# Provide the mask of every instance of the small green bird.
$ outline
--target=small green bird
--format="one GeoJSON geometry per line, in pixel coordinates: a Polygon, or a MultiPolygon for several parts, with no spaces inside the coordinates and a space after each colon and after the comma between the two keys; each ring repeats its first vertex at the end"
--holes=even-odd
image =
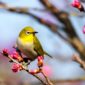
{"type": "Polygon", "coordinates": [[[23,28],[19,34],[18,38],[16,42],[17,48],[26,56],[28,56],[26,57],[32,61],[35,60],[38,56],[42,56],[47,55],[50,57],[51,57],[48,53],[44,51],[38,39],[35,34],[39,32],[36,32],[32,27],[26,26],[28,27],[23,28]]]}

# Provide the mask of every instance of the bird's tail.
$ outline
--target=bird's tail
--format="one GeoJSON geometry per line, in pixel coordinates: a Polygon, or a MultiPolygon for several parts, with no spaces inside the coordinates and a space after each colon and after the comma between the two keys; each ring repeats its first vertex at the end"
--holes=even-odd
{"type": "Polygon", "coordinates": [[[45,54],[46,55],[50,57],[51,58],[53,58],[51,55],[46,52],[44,52],[45,54]]]}

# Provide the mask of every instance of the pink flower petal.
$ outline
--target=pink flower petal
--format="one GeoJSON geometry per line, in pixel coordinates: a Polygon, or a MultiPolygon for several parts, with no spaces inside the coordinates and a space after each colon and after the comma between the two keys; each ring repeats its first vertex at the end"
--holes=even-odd
{"type": "Polygon", "coordinates": [[[85,35],[85,25],[83,28],[83,32],[85,35]]]}
{"type": "Polygon", "coordinates": [[[14,72],[18,72],[19,71],[21,66],[18,64],[14,63],[12,66],[12,71],[14,72]]]}
{"type": "Polygon", "coordinates": [[[15,50],[12,55],[11,53],[11,57],[14,59],[18,59],[19,55],[15,50]]]}
{"type": "Polygon", "coordinates": [[[8,56],[8,49],[6,49],[4,48],[2,52],[4,54],[2,55],[8,56]]]}
{"type": "Polygon", "coordinates": [[[74,0],[72,4],[71,5],[76,8],[79,8],[81,6],[81,2],[80,4],[79,0],[74,0]]]}

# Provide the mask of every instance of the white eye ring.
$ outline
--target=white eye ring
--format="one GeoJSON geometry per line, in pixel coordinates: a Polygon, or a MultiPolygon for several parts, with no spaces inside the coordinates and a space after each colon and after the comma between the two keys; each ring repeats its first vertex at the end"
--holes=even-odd
{"type": "Polygon", "coordinates": [[[26,33],[27,35],[31,33],[27,31],[26,33]]]}

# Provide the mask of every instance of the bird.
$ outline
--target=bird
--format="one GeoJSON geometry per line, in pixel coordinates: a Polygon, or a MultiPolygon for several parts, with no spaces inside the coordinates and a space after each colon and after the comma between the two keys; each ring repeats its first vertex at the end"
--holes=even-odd
{"type": "Polygon", "coordinates": [[[28,26],[27,26],[23,28],[20,32],[16,41],[16,45],[19,51],[25,55],[27,59],[28,58],[30,61],[34,61],[38,56],[43,56],[43,59],[45,55],[46,55],[52,58],[52,56],[50,55],[45,51],[44,50],[42,47],[42,46],[36,35],[38,32],[33,29],[32,27],[28,26]]]}

